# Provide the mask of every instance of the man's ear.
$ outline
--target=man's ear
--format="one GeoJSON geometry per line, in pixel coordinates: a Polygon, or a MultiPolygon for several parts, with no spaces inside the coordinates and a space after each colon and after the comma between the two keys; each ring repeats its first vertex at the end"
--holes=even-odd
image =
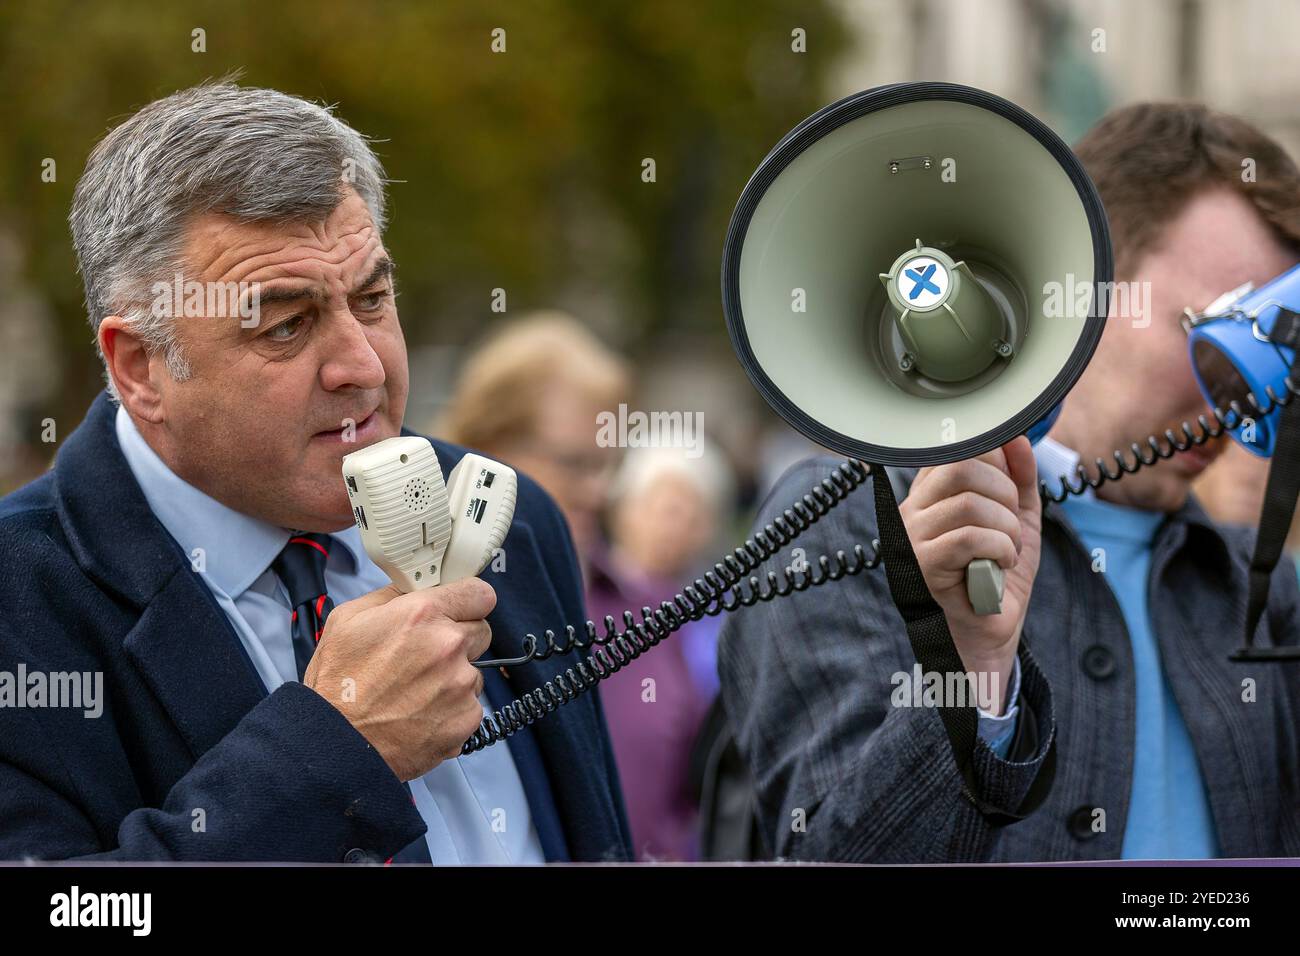
{"type": "Polygon", "coordinates": [[[131,330],[126,320],[120,316],[107,316],[101,321],[98,331],[98,341],[109,373],[124,406],[137,419],[155,423],[161,422],[161,393],[155,383],[154,365],[142,339],[131,330]]]}

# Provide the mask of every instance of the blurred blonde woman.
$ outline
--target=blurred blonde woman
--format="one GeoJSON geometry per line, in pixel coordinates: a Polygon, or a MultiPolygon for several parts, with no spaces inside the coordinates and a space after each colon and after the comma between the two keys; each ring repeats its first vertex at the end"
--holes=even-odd
{"type": "Polygon", "coordinates": [[[631,380],[626,363],[569,314],[553,311],[533,314],[505,327],[474,353],[465,364],[456,389],[433,433],[453,442],[469,446],[529,474],[553,496],[568,521],[579,557],[587,568],[592,552],[601,548],[600,520],[621,450],[597,444],[597,415],[626,402],[631,380]]]}

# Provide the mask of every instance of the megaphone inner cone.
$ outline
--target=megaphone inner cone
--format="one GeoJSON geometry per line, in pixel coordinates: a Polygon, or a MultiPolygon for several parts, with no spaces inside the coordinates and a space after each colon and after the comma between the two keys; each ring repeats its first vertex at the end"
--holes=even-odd
{"type": "Polygon", "coordinates": [[[1024,293],[985,251],[952,246],[947,249],[926,246],[918,239],[914,248],[900,255],[887,273],[881,273],[881,293],[872,297],[867,310],[865,347],[870,350],[882,374],[909,393],[920,396],[954,396],[978,389],[996,377],[1016,354],[1027,332],[1027,306],[1024,293]]]}

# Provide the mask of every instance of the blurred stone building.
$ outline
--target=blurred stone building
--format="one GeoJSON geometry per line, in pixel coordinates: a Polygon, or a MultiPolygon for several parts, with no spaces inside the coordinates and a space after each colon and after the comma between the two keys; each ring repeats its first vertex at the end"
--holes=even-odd
{"type": "Polygon", "coordinates": [[[980,87],[1013,100],[1049,122],[1067,141],[1073,141],[1109,107],[1143,99],[1198,99],[1216,108],[1244,115],[1300,155],[1300,57],[1295,56],[1295,38],[1300,35],[1300,4],[1294,0],[901,0],[840,0],[840,9],[857,40],[856,49],[843,58],[827,95],[832,98],[884,83],[921,79],[952,81],[980,87]]]}

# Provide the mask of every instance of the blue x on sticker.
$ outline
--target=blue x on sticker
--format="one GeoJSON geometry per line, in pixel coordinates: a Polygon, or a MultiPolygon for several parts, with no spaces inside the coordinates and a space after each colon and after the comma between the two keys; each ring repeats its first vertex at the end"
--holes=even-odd
{"type": "Polygon", "coordinates": [[[935,294],[940,294],[940,288],[934,283],[929,281],[938,266],[932,262],[921,271],[914,269],[905,269],[905,275],[914,280],[915,284],[908,295],[908,300],[913,300],[926,290],[935,294]]]}

